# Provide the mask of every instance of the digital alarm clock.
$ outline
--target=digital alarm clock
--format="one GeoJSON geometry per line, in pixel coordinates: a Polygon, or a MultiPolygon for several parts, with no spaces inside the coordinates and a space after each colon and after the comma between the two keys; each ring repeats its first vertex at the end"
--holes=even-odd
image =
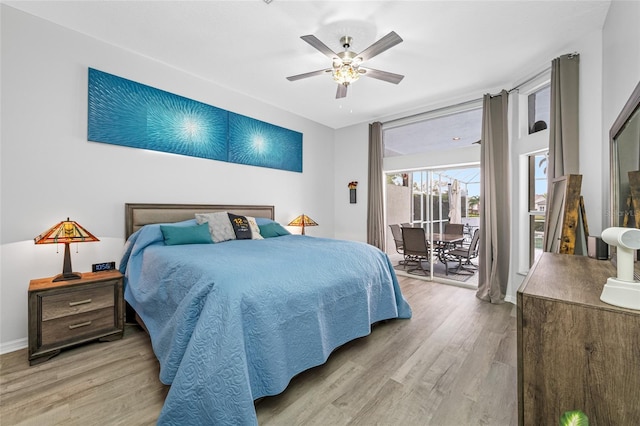
{"type": "Polygon", "coordinates": [[[115,261],[110,261],[112,262],[106,262],[93,264],[92,267],[92,272],[97,272],[115,270],[115,261]]]}

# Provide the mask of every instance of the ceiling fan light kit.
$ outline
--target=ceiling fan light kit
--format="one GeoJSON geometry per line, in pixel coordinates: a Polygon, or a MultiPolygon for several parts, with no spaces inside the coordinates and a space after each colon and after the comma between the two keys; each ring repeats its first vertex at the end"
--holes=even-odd
{"type": "Polygon", "coordinates": [[[333,69],[332,74],[333,78],[337,83],[342,84],[346,86],[355,81],[359,79],[360,75],[357,64],[356,66],[349,64],[343,64],[333,69]]]}
{"type": "Polygon", "coordinates": [[[347,95],[347,89],[350,84],[356,81],[362,76],[367,76],[394,84],[398,84],[405,76],[384,71],[361,67],[361,63],[387,50],[403,41],[402,38],[392,31],[359,54],[349,50],[353,39],[349,36],[344,36],[339,40],[344,49],[339,53],[335,53],[321,41],[313,35],[300,36],[305,41],[332,60],[332,67],[328,69],[319,70],[287,77],[288,81],[295,81],[301,79],[323,74],[330,73],[333,79],[338,85],[336,95],[336,99],[343,98],[347,95]]]}
{"type": "Polygon", "coordinates": [[[348,50],[352,41],[352,38],[348,36],[343,36],[340,41],[345,50],[337,54],[338,58],[334,58],[332,74],[334,81],[347,87],[351,83],[359,79],[361,74],[366,72],[363,70],[359,70],[359,66],[363,59],[355,54],[355,53],[348,50]]]}

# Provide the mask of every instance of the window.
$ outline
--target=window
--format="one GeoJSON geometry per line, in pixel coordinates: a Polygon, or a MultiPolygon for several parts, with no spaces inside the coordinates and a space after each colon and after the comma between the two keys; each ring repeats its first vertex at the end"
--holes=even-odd
{"type": "Polygon", "coordinates": [[[534,92],[528,95],[528,124],[529,134],[535,133],[541,130],[547,129],[548,125],[550,122],[550,85],[545,85],[545,86],[534,92]]]}
{"type": "Polygon", "coordinates": [[[435,232],[440,232],[444,225],[451,220],[453,210],[459,223],[467,224],[467,229],[474,229],[479,227],[479,215],[480,167],[467,167],[452,169],[428,169],[387,174],[387,216],[391,218],[398,223],[409,223],[430,230],[432,225],[435,232]],[[458,198],[454,201],[449,199],[453,187],[457,187],[458,198]],[[410,186],[410,190],[406,191],[400,188],[406,188],[410,186]]]}
{"type": "Polygon", "coordinates": [[[518,87],[517,96],[513,96],[513,105],[512,125],[514,140],[512,146],[518,160],[514,162],[513,175],[516,181],[513,192],[514,234],[513,241],[517,275],[524,276],[543,251],[544,230],[547,207],[546,201],[547,184],[546,177],[548,142],[550,115],[550,69],[538,74],[518,87]]]}
{"type": "Polygon", "coordinates": [[[544,231],[545,215],[547,203],[547,176],[548,152],[529,155],[529,170],[528,174],[529,184],[529,259],[529,266],[533,265],[536,259],[542,254],[543,250],[544,231]]]}

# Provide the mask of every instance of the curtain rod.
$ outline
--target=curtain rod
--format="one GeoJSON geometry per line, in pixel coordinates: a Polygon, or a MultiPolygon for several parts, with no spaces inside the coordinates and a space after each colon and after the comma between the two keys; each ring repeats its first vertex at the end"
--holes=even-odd
{"type": "MultiPolygon", "coordinates": [[[[552,67],[548,66],[533,76],[520,83],[512,88],[513,89],[508,90],[508,94],[518,89],[536,79],[546,73],[550,71],[552,67]]],[[[571,53],[560,56],[566,56],[570,59],[572,59],[580,55],[579,54],[578,52],[573,52],[571,53]]]]}
{"type": "Polygon", "coordinates": [[[536,74],[520,83],[507,91],[510,93],[519,89],[523,86],[533,81],[551,70],[550,66],[542,70],[536,74]]]}

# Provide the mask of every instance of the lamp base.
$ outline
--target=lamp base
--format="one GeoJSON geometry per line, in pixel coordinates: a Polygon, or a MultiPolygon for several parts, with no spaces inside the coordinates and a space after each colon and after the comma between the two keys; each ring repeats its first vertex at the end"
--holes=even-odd
{"type": "Polygon", "coordinates": [[[66,281],[74,280],[83,278],[81,277],[83,276],[79,273],[70,272],[72,273],[63,273],[58,275],[52,280],[53,282],[66,281]]]}
{"type": "Polygon", "coordinates": [[[640,282],[634,281],[633,282],[618,280],[617,278],[609,277],[600,298],[604,302],[613,305],[629,309],[640,310],[640,282]]]}

